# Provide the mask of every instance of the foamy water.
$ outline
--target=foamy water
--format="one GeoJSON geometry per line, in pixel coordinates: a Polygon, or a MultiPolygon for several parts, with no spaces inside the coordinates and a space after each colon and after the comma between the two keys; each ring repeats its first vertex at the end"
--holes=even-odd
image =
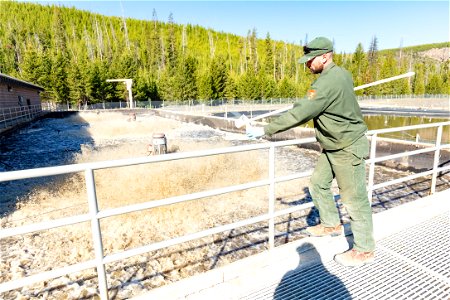
{"type": "MultiPolygon", "coordinates": [[[[223,132],[205,126],[182,123],[149,115],[138,115],[135,122],[125,113],[83,113],[77,117],[44,120],[25,128],[7,142],[8,150],[2,158],[6,169],[88,162],[146,156],[153,133],[166,133],[170,153],[223,147],[254,142],[245,140],[242,135],[223,132]]],[[[249,152],[101,170],[95,171],[96,190],[100,209],[111,208],[259,180],[268,177],[267,150],[249,152]]],[[[267,248],[267,222],[229,231],[168,248],[129,258],[106,266],[110,296],[115,299],[127,299],[153,288],[224,265],[239,259],[262,251],[267,248]]],[[[100,222],[106,255],[241,220],[266,213],[268,208],[268,189],[262,187],[104,219],[100,222]]],[[[0,263],[0,283],[94,258],[90,223],[84,223],[2,240],[0,263]]],[[[2,228],[14,227],[88,212],[87,198],[83,174],[75,174],[68,176],[59,176],[32,181],[21,181],[1,184],[3,214],[0,220],[2,228]]],[[[3,299],[98,299],[96,271],[94,269],[61,277],[0,295],[3,299]]],[[[319,153],[295,147],[286,147],[276,151],[276,176],[311,170],[319,153]]],[[[308,210],[276,219],[276,245],[304,236],[301,231],[307,223],[316,221],[317,213],[308,210]]],[[[276,185],[276,210],[309,201],[307,189],[308,178],[276,185]]],[[[412,193],[405,184],[379,194],[379,201],[374,204],[374,210],[384,210],[420,193],[422,188],[420,183],[411,185],[412,193]]],[[[377,180],[401,176],[399,171],[376,167],[377,180]]]]}

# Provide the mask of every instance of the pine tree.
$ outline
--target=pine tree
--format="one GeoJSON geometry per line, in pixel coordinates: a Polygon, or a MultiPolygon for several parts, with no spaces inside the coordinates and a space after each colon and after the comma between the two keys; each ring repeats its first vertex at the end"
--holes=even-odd
{"type": "MultiPolygon", "coordinates": [[[[382,62],[380,74],[380,78],[388,78],[393,76],[398,75],[397,67],[398,65],[396,61],[393,53],[390,53],[383,57],[382,62]]],[[[401,80],[393,81],[380,85],[379,90],[381,94],[387,94],[387,95],[400,93],[401,87],[401,80]]]]}
{"type": "Polygon", "coordinates": [[[179,76],[177,80],[178,85],[179,97],[177,97],[181,100],[192,100],[197,99],[198,95],[197,79],[196,77],[197,61],[194,57],[188,56],[183,62],[181,67],[181,71],[179,72],[179,76]]]}
{"type": "Polygon", "coordinates": [[[167,56],[168,68],[169,76],[174,76],[176,70],[178,58],[177,49],[177,42],[175,32],[175,25],[173,19],[173,15],[171,12],[169,16],[168,27],[167,49],[167,56]]]}
{"type": "Polygon", "coordinates": [[[274,63],[273,48],[273,44],[269,33],[267,33],[265,41],[265,58],[264,67],[266,74],[271,75],[274,79],[274,63]]]}
{"type": "Polygon", "coordinates": [[[161,100],[158,93],[156,82],[153,80],[151,75],[147,71],[143,70],[138,73],[137,78],[133,86],[133,94],[134,100],[140,102],[149,101],[148,105],[150,105],[152,101],[159,101],[161,100]]]}
{"type": "Polygon", "coordinates": [[[290,78],[295,78],[297,69],[297,65],[298,65],[295,51],[293,47],[288,47],[287,57],[286,66],[286,75],[290,78]]]}
{"type": "Polygon", "coordinates": [[[355,78],[355,85],[359,85],[362,81],[361,80],[361,76],[365,71],[365,62],[366,58],[363,47],[361,43],[359,43],[352,58],[353,72],[352,72],[355,78]]]}
{"type": "Polygon", "coordinates": [[[272,74],[268,74],[268,75],[264,72],[260,71],[258,74],[258,82],[259,82],[258,86],[260,87],[261,99],[269,99],[274,98],[278,96],[277,84],[273,78],[272,74]]]}
{"type": "Polygon", "coordinates": [[[378,40],[376,36],[373,36],[369,47],[368,56],[369,64],[372,66],[376,65],[378,56],[378,40]]]}
{"type": "Polygon", "coordinates": [[[250,46],[249,44],[250,50],[250,60],[251,66],[253,69],[255,73],[257,73],[259,67],[257,47],[257,33],[256,28],[253,28],[252,32],[251,33],[251,37],[250,35],[249,40],[250,46]]]}
{"type": "Polygon", "coordinates": [[[32,45],[28,45],[23,57],[23,61],[21,65],[21,78],[22,78],[27,81],[37,83],[39,79],[40,75],[39,73],[39,69],[42,64],[42,63],[38,54],[36,50],[32,45]]]}
{"type": "Polygon", "coordinates": [[[238,97],[243,99],[246,100],[253,100],[260,99],[261,97],[260,88],[259,90],[258,80],[253,70],[249,69],[245,74],[241,76],[239,81],[238,88],[238,97]]]}
{"type": "Polygon", "coordinates": [[[226,66],[224,61],[222,57],[215,57],[212,62],[210,67],[211,85],[211,99],[221,99],[225,98],[225,87],[227,80],[228,74],[226,66]]]}
{"type": "Polygon", "coordinates": [[[5,58],[3,60],[2,70],[6,73],[13,76],[18,73],[19,67],[19,59],[21,56],[19,45],[17,41],[18,37],[17,30],[13,27],[11,23],[7,24],[8,29],[5,34],[5,39],[3,43],[4,47],[4,54],[5,58]]]}
{"type": "Polygon", "coordinates": [[[178,98],[180,94],[180,92],[176,89],[177,85],[175,76],[170,76],[169,71],[164,71],[166,72],[161,73],[160,79],[158,81],[158,89],[162,99],[166,101],[174,101],[179,100],[178,98]]]}
{"type": "Polygon", "coordinates": [[[79,64],[74,64],[70,66],[68,77],[69,89],[69,94],[70,102],[78,106],[80,109],[82,106],[87,104],[88,98],[86,89],[86,85],[84,76],[81,70],[85,70],[84,65],[80,66],[79,64]]]}
{"type": "Polygon", "coordinates": [[[440,93],[445,94],[450,94],[450,64],[449,62],[442,64],[440,75],[442,79],[442,89],[440,92],[440,93]]]}
{"type": "Polygon", "coordinates": [[[279,92],[279,96],[282,98],[295,98],[296,96],[296,90],[294,84],[286,77],[280,81],[278,87],[279,92]]]}
{"type": "Polygon", "coordinates": [[[424,69],[423,65],[416,65],[415,68],[415,74],[413,86],[413,93],[416,95],[421,95],[425,94],[424,74],[424,69]]]}
{"type": "Polygon", "coordinates": [[[151,36],[149,49],[150,55],[150,73],[158,79],[163,68],[162,64],[161,55],[162,57],[161,51],[162,47],[161,42],[161,31],[159,22],[158,22],[156,10],[153,10],[153,14],[151,30],[151,36]]]}
{"type": "Polygon", "coordinates": [[[236,84],[236,80],[231,75],[227,77],[227,80],[225,88],[225,98],[229,100],[233,100],[237,98],[238,93],[236,84]]]}
{"type": "Polygon", "coordinates": [[[52,63],[52,74],[51,78],[52,82],[52,94],[56,102],[66,104],[69,100],[69,91],[70,93],[67,75],[67,70],[68,60],[62,52],[61,52],[56,55],[53,65],[52,63]]]}
{"type": "Polygon", "coordinates": [[[53,6],[53,25],[52,23],[53,29],[53,36],[52,40],[54,41],[54,45],[53,47],[55,52],[58,54],[62,53],[64,55],[66,54],[67,46],[66,35],[66,31],[65,26],[62,20],[61,11],[60,7],[58,6],[53,6]]]}
{"type": "Polygon", "coordinates": [[[435,73],[433,74],[432,74],[428,83],[425,88],[425,93],[428,94],[440,94],[443,89],[442,87],[443,85],[443,81],[441,76],[438,76],[440,75],[435,73]]]}
{"type": "Polygon", "coordinates": [[[198,78],[198,91],[199,99],[202,100],[210,100],[212,97],[212,92],[211,85],[212,87],[211,78],[209,71],[200,74],[198,78]]]}
{"type": "MultiPolygon", "coordinates": [[[[88,70],[86,84],[86,90],[88,98],[88,102],[92,104],[96,103],[100,103],[104,101],[105,97],[103,92],[105,84],[103,83],[107,80],[102,75],[99,63],[95,63],[88,65],[88,70]]],[[[116,83],[110,84],[112,85],[116,83]]]]}
{"type": "Polygon", "coordinates": [[[282,75],[282,52],[280,48],[282,46],[278,44],[274,44],[274,52],[273,50],[274,56],[274,79],[277,81],[281,80],[283,76],[282,75]]]}

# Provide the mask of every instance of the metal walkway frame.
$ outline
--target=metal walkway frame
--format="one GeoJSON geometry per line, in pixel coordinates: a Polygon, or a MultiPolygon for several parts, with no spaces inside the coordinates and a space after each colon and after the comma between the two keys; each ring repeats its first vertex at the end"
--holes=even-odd
{"type": "MultiPolygon", "coordinates": [[[[0,182],[47,176],[84,172],[87,190],[87,198],[89,206],[89,213],[12,228],[0,229],[0,239],[90,221],[95,254],[95,259],[14,280],[0,283],[0,293],[20,288],[30,284],[59,277],[68,274],[92,268],[97,268],[100,295],[101,299],[108,299],[107,275],[105,269],[106,264],[122,260],[130,257],[219,233],[240,227],[264,221],[269,223],[269,252],[274,249],[275,225],[275,218],[312,207],[312,202],[285,209],[275,211],[275,184],[309,176],[312,172],[308,171],[280,177],[275,177],[275,148],[316,142],[314,138],[265,143],[191,152],[168,154],[167,155],[71,165],[7,172],[0,173],[0,182]],[[97,200],[94,176],[95,170],[161,162],[256,150],[268,149],[269,157],[269,173],[267,179],[206,191],[115,208],[111,209],[99,210],[97,200]],[[267,213],[258,216],[191,234],[105,256],[103,250],[103,244],[100,223],[101,219],[124,214],[203,198],[263,186],[269,186],[268,193],[269,208],[267,213]]],[[[450,149],[450,144],[441,145],[443,127],[450,126],[450,122],[437,123],[371,131],[367,134],[371,140],[371,146],[370,159],[365,162],[369,164],[369,172],[368,193],[371,200],[373,190],[417,178],[431,175],[432,179],[430,194],[435,193],[437,174],[449,170],[450,166],[439,167],[440,150],[450,149]],[[437,127],[436,144],[426,148],[380,157],[376,156],[378,135],[398,131],[437,127]],[[382,183],[374,184],[375,164],[384,161],[418,154],[434,152],[434,159],[432,167],[427,171],[382,183]]]]}
{"type": "Polygon", "coordinates": [[[305,238],[235,262],[229,265],[153,290],[133,299],[139,300],[152,299],[182,299],[195,300],[204,299],[227,300],[231,299],[260,300],[271,299],[282,300],[315,299],[372,299],[377,300],[406,299],[447,300],[450,296],[450,230],[450,189],[373,215],[374,217],[374,234],[377,241],[376,260],[374,264],[356,268],[346,268],[333,261],[333,256],[347,249],[352,242],[352,237],[346,224],[346,237],[305,238]]]}

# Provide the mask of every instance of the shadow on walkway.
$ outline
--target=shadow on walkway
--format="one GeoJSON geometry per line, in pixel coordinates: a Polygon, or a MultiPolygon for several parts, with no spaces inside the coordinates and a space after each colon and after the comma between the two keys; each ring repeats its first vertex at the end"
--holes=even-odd
{"type": "Polygon", "coordinates": [[[300,260],[298,267],[286,273],[277,287],[275,291],[273,299],[278,300],[286,300],[290,299],[294,300],[307,299],[351,299],[351,296],[344,285],[339,278],[330,273],[322,264],[320,255],[312,243],[305,243],[297,248],[300,260]]]}

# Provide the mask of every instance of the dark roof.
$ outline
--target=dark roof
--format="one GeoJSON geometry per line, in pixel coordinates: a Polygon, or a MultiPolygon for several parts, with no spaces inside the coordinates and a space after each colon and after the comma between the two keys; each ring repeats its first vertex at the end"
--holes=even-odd
{"type": "Polygon", "coordinates": [[[42,91],[46,90],[42,87],[25,81],[9,76],[2,73],[0,73],[0,83],[15,84],[15,85],[27,87],[37,89],[42,91]]]}

